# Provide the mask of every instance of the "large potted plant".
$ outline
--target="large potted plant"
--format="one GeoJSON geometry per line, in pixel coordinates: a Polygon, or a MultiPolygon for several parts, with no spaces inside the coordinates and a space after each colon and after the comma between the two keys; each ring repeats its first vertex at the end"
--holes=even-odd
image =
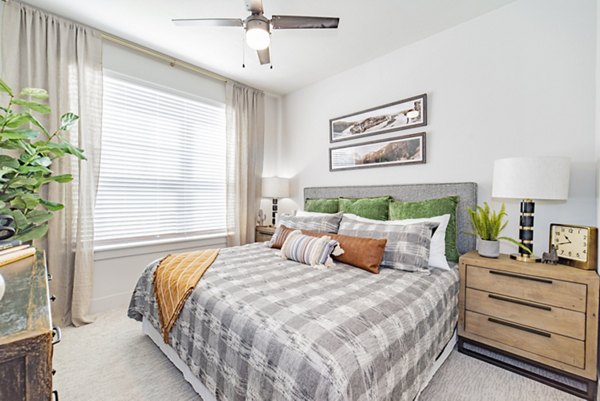
{"type": "Polygon", "coordinates": [[[474,231],[467,233],[478,237],[478,241],[477,248],[479,255],[491,258],[497,258],[499,255],[499,241],[502,240],[512,243],[531,254],[531,251],[516,240],[512,238],[504,236],[499,236],[509,222],[504,220],[507,215],[505,211],[505,206],[503,203],[499,212],[493,211],[490,207],[487,202],[484,202],[483,207],[478,205],[475,210],[468,208],[473,229],[474,231]]]}
{"type": "Polygon", "coordinates": [[[83,150],[71,144],[64,135],[80,118],[72,113],[63,114],[60,118],[58,129],[52,132],[47,130],[34,114],[46,115],[52,111],[44,101],[49,96],[45,90],[36,88],[26,88],[17,93],[12,90],[4,81],[0,80],[0,92],[7,94],[8,100],[6,106],[0,106],[0,215],[10,215],[14,221],[15,235],[11,238],[26,242],[44,237],[48,230],[48,222],[56,211],[63,209],[63,205],[44,198],[41,194],[41,189],[50,182],[67,183],[73,180],[72,174],[56,174],[52,169],[53,162],[64,157],[71,156],[81,160],[85,159],[83,150]]]}

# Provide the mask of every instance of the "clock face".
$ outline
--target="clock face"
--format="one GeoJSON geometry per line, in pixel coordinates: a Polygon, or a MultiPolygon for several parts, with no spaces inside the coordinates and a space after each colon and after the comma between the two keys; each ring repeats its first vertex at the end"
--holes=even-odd
{"type": "Polygon", "coordinates": [[[588,260],[588,250],[589,230],[585,228],[565,226],[558,225],[554,225],[551,232],[552,244],[557,250],[557,255],[562,258],[585,262],[588,260]]]}

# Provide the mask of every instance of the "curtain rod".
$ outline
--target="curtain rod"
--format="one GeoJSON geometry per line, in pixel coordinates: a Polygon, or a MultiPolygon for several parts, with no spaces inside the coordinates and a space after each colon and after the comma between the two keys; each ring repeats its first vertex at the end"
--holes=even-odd
{"type": "Polygon", "coordinates": [[[99,31],[103,40],[106,40],[114,43],[137,51],[169,63],[173,67],[178,66],[196,73],[221,81],[226,82],[231,80],[221,75],[202,68],[174,57],[169,56],[165,54],[141,45],[101,31],[99,31]]]}
{"type": "MultiPolygon", "coordinates": [[[[137,51],[169,63],[173,67],[178,66],[191,71],[211,78],[223,82],[233,81],[221,75],[197,66],[174,57],[172,57],[160,52],[127,40],[105,32],[95,28],[90,27],[100,33],[103,40],[106,40],[137,51]]],[[[37,8],[50,14],[57,15],[35,6],[29,5],[28,3],[22,2],[33,8],[37,8]]],[[[82,25],[78,22],[61,16],[59,17],[77,24],[82,25]]],[[[7,0],[0,0],[6,4],[7,0]]]]}

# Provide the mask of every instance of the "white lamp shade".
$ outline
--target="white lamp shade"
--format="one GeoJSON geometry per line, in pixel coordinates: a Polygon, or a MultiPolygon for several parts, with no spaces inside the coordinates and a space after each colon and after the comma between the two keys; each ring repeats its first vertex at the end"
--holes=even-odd
{"type": "Polygon", "coordinates": [[[276,177],[266,177],[262,179],[262,196],[266,198],[271,198],[275,199],[280,198],[285,198],[289,197],[289,180],[284,178],[276,177]]]}
{"type": "Polygon", "coordinates": [[[568,199],[570,169],[570,162],[568,158],[556,157],[524,157],[520,158],[509,158],[496,160],[494,164],[492,198],[507,198],[541,200],[564,200],[568,199]]]}

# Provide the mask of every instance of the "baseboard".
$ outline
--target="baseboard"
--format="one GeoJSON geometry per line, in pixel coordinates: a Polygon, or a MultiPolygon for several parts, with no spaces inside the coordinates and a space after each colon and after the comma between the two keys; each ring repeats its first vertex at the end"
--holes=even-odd
{"type": "Polygon", "coordinates": [[[118,308],[126,308],[129,304],[131,297],[132,293],[133,292],[129,291],[99,298],[92,299],[90,307],[90,313],[95,314],[118,308]]]}

